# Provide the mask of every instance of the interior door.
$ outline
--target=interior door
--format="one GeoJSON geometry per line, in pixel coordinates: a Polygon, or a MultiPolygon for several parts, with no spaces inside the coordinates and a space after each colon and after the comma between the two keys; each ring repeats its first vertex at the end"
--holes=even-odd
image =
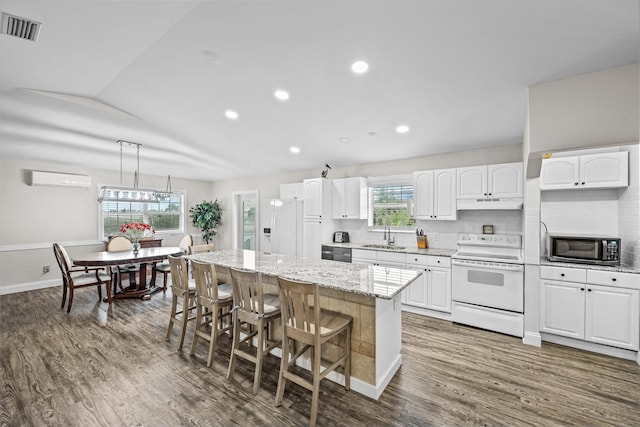
{"type": "Polygon", "coordinates": [[[258,191],[253,191],[233,192],[233,235],[234,249],[258,250],[258,191]]]}

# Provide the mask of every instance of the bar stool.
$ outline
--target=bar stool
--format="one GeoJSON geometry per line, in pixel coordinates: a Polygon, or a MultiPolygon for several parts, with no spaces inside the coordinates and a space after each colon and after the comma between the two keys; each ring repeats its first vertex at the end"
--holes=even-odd
{"type": "MultiPolygon", "coordinates": [[[[168,275],[171,271],[171,268],[168,262],[161,262],[163,263],[156,264],[154,268],[155,268],[156,272],[163,274],[163,292],[166,292],[167,287],[168,275]]],[[[179,247],[186,253],[188,253],[190,247],[193,243],[193,239],[191,235],[186,235],[180,240],[179,247]]]]}
{"type": "Polygon", "coordinates": [[[232,293],[232,286],[228,284],[218,285],[216,270],[213,264],[191,260],[191,266],[196,285],[196,319],[194,336],[190,354],[193,356],[196,350],[198,339],[202,338],[209,341],[209,347],[207,359],[207,367],[211,366],[218,336],[231,329],[231,322],[227,322],[226,327],[222,321],[229,318],[230,314],[230,310],[233,304],[232,293]],[[211,328],[210,332],[206,329],[211,328]]]}
{"type": "Polygon", "coordinates": [[[280,302],[277,295],[263,294],[261,275],[256,272],[229,268],[233,287],[233,298],[234,306],[232,310],[232,319],[233,337],[231,355],[227,375],[229,380],[233,375],[238,357],[248,360],[256,365],[254,377],[253,392],[255,395],[259,388],[264,354],[281,344],[281,340],[269,341],[266,330],[270,323],[277,321],[280,317],[280,302]],[[257,337],[257,347],[255,355],[241,348],[242,343],[246,343],[250,349],[253,337],[257,337]],[[242,325],[247,326],[247,335],[241,339],[240,334],[242,325]]]}
{"type": "Polygon", "coordinates": [[[178,351],[182,350],[183,345],[186,333],[187,323],[196,319],[195,315],[190,315],[191,311],[195,309],[194,301],[195,301],[196,290],[195,283],[189,281],[188,276],[187,262],[185,258],[170,255],[168,258],[171,270],[172,292],[172,304],[169,323],[166,340],[169,341],[175,321],[180,323],[181,329],[178,351]],[[178,311],[178,299],[182,300],[182,308],[178,311]]]}
{"type": "Polygon", "coordinates": [[[350,390],[351,360],[351,329],[353,318],[347,315],[327,310],[321,309],[317,285],[307,282],[296,281],[278,277],[283,329],[282,357],[275,402],[276,406],[281,405],[287,380],[290,380],[312,392],[312,399],[310,425],[315,426],[317,419],[319,388],[320,381],[330,372],[343,365],[344,369],[345,389],[350,390]],[[342,355],[334,362],[322,360],[322,344],[337,336],[344,332],[343,350],[342,355]],[[311,382],[289,370],[300,356],[304,353],[311,348],[312,381],[311,382]],[[326,369],[321,370],[323,363],[326,369]]]}

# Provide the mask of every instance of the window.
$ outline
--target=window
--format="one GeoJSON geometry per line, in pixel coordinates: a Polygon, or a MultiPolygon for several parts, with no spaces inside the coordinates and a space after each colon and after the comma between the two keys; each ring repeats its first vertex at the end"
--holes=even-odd
{"type": "Polygon", "coordinates": [[[173,192],[168,200],[164,201],[113,201],[105,200],[101,202],[100,219],[100,223],[102,227],[102,237],[105,239],[120,232],[120,225],[129,222],[145,222],[151,225],[157,233],[170,232],[183,233],[184,229],[184,193],[173,192]]]}
{"type": "Polygon", "coordinates": [[[381,228],[388,224],[393,228],[414,228],[416,224],[415,218],[413,216],[413,202],[414,192],[413,185],[402,183],[380,183],[369,187],[369,226],[375,228],[381,228]]]}

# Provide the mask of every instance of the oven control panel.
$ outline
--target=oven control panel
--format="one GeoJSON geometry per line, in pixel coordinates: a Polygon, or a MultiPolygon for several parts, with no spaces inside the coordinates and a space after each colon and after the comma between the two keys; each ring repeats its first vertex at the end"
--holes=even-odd
{"type": "Polygon", "coordinates": [[[485,234],[463,233],[459,233],[458,238],[458,245],[466,246],[466,245],[495,247],[516,248],[521,248],[521,235],[503,235],[485,234]]]}

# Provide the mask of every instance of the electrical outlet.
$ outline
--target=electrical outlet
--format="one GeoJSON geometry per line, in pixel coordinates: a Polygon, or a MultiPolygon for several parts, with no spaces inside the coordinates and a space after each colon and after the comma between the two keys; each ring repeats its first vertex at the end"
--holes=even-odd
{"type": "Polygon", "coordinates": [[[42,272],[44,274],[46,274],[50,272],[50,267],[49,265],[45,265],[44,267],[43,265],[42,272]]]}

